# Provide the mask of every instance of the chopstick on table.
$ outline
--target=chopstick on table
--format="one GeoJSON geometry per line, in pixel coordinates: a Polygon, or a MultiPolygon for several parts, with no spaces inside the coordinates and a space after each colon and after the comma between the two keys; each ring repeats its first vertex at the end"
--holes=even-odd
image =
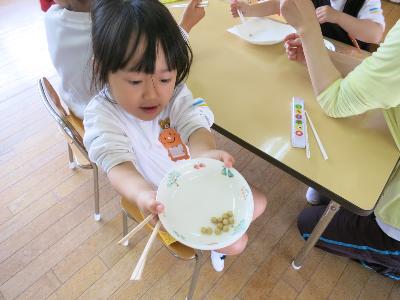
{"type": "Polygon", "coordinates": [[[305,118],[306,122],[305,121],[306,125],[305,127],[306,143],[306,155],[307,159],[310,159],[311,155],[310,149],[309,138],[308,130],[308,126],[307,122],[310,122],[306,120],[309,119],[307,117],[305,118]]]}
{"type": "Polygon", "coordinates": [[[305,111],[306,118],[308,121],[311,127],[313,133],[315,137],[321,152],[324,159],[327,160],[328,158],[327,154],[323,145],[320,139],[312,121],[307,111],[305,111]]]}
{"type": "Polygon", "coordinates": [[[144,269],[144,266],[146,262],[148,254],[153,243],[156,237],[158,232],[161,225],[161,221],[158,221],[152,232],[152,233],[143,251],[135,268],[131,276],[130,280],[140,280],[144,269]]]}
{"type": "Polygon", "coordinates": [[[141,229],[155,217],[157,215],[151,214],[148,216],[133,229],[121,239],[118,243],[121,244],[125,243],[127,241],[135,234],[141,229]]]}

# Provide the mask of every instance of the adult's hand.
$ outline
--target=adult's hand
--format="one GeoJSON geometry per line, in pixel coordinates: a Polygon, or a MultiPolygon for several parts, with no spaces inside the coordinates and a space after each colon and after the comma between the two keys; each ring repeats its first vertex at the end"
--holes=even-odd
{"type": "Polygon", "coordinates": [[[284,42],[285,49],[289,60],[295,61],[304,64],[306,63],[303,49],[301,40],[298,34],[296,33],[292,33],[285,37],[284,42]]]}
{"type": "Polygon", "coordinates": [[[296,29],[297,33],[301,36],[303,32],[309,31],[311,29],[319,28],[319,24],[317,20],[314,6],[310,0],[280,0],[280,10],[282,15],[290,25],[291,25],[296,29]]]}

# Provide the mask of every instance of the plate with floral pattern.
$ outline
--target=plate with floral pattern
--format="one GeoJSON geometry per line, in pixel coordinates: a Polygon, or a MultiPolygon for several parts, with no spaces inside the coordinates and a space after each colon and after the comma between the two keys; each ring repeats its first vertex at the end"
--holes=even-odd
{"type": "Polygon", "coordinates": [[[168,233],[183,244],[196,249],[205,250],[215,250],[231,245],[245,233],[251,223],[254,207],[252,194],[249,186],[245,179],[236,169],[224,167],[224,163],[217,160],[205,158],[179,161],[174,168],[168,172],[159,185],[157,193],[157,200],[165,205],[165,211],[159,215],[160,221],[168,233]]]}

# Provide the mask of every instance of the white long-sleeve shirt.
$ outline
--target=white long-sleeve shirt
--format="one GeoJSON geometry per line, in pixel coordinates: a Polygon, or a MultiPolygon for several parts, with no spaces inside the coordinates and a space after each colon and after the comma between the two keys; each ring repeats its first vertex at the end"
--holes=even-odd
{"type": "Polygon", "coordinates": [[[65,9],[58,5],[54,5],[45,13],[45,26],[49,53],[53,64],[61,80],[60,95],[62,99],[71,111],[78,117],[82,119],[84,110],[91,99],[95,96],[95,92],[91,90],[91,59],[92,55],[91,36],[91,23],[90,14],[85,12],[76,12],[65,9]]]}
{"type": "Polygon", "coordinates": [[[159,123],[160,120],[170,119],[170,127],[174,129],[180,134],[182,140],[186,145],[191,134],[199,128],[205,128],[209,130],[213,123],[213,115],[202,99],[194,99],[191,93],[184,83],[176,87],[173,97],[170,102],[162,112],[154,120],[144,121],[137,118],[124,111],[119,105],[108,100],[107,97],[111,98],[110,92],[106,89],[92,100],[87,107],[84,114],[84,124],[85,128],[84,143],[89,155],[90,159],[107,172],[116,165],[125,162],[132,162],[139,173],[150,183],[157,187],[162,178],[175,163],[171,161],[166,150],[159,140],[162,129],[159,123]]]}

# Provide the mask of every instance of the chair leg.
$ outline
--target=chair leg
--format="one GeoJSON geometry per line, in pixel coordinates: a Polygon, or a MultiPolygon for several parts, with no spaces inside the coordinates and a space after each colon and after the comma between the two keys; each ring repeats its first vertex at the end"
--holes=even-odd
{"type": "Polygon", "coordinates": [[[192,300],[193,295],[196,287],[202,264],[203,256],[202,252],[199,250],[195,250],[195,264],[192,276],[191,283],[189,289],[188,296],[187,294],[186,300],[192,300]]]}
{"type": "Polygon", "coordinates": [[[73,152],[69,143],[67,143],[68,148],[69,160],[69,168],[72,169],[76,169],[77,166],[75,161],[74,159],[73,152]]]}
{"type": "Polygon", "coordinates": [[[93,172],[94,188],[94,199],[95,211],[94,218],[97,222],[98,221],[102,218],[101,217],[99,209],[99,193],[98,174],[98,169],[95,163],[92,163],[93,172]]]}
{"type": "MultiPolygon", "coordinates": [[[[122,223],[123,225],[123,238],[128,232],[128,215],[125,210],[122,210],[122,215],[123,221],[122,219],[123,223],[122,223]]],[[[128,240],[123,243],[123,246],[128,246],[129,244],[129,240],[128,240]]]]}

